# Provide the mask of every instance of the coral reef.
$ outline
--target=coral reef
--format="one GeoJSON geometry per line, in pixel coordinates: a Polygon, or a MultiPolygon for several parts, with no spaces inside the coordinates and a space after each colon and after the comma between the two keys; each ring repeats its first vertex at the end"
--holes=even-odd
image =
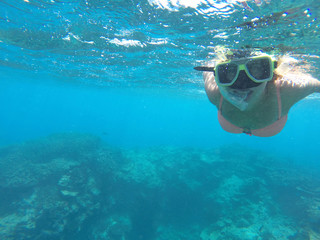
{"type": "Polygon", "coordinates": [[[268,154],[239,146],[227,146],[215,149],[201,149],[168,147],[125,149],[113,148],[91,134],[54,134],[45,138],[11,146],[1,147],[0,155],[0,239],[10,240],[59,239],[130,240],[220,240],[224,239],[237,240],[270,240],[274,239],[301,240],[320,239],[320,176],[317,168],[296,164],[285,158],[276,158],[268,154]]]}

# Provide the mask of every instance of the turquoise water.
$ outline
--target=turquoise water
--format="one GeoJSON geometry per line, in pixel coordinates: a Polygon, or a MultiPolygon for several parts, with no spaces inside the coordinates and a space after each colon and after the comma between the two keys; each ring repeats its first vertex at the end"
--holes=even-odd
{"type": "Polygon", "coordinates": [[[217,110],[207,99],[201,74],[192,68],[211,59],[214,46],[222,45],[234,48],[249,46],[291,55],[310,64],[310,73],[319,80],[320,36],[320,3],[316,0],[301,1],[289,0],[249,1],[241,3],[235,0],[180,1],[152,0],[131,1],[81,0],[1,0],[0,5],[0,69],[1,77],[0,100],[0,204],[0,239],[138,239],[193,239],[210,240],[233,239],[320,239],[319,145],[319,96],[314,94],[295,105],[290,111],[287,124],[281,133],[271,138],[261,138],[225,133],[217,122],[217,110]]]}

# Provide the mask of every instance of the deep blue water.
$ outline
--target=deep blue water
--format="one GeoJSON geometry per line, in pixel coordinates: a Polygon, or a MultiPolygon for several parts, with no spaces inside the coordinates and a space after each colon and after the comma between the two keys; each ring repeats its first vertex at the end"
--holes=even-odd
{"type": "MultiPolygon", "coordinates": [[[[319,101],[316,94],[298,103],[291,109],[288,121],[282,133],[270,138],[261,138],[243,135],[236,135],[227,133],[222,130],[217,120],[217,110],[208,100],[203,90],[196,89],[192,91],[164,87],[134,88],[102,87],[98,86],[59,82],[46,74],[33,75],[32,73],[18,74],[13,72],[9,76],[5,74],[2,83],[0,99],[2,116],[0,120],[1,128],[0,141],[2,145],[11,144],[59,132],[83,132],[95,134],[111,144],[119,147],[138,146],[153,146],[164,145],[198,147],[202,148],[222,146],[226,144],[241,144],[257,149],[262,149],[266,151],[299,159],[317,161],[320,131],[317,126],[320,117],[317,113],[319,101]]],[[[8,73],[13,70],[7,68],[8,73]]]]}
{"type": "MultiPolygon", "coordinates": [[[[297,59],[306,61],[311,64],[310,74],[319,79],[320,37],[320,5],[318,0],[297,1],[293,0],[263,1],[260,7],[253,1],[247,1],[249,8],[234,0],[184,1],[112,0],[22,0],[18,1],[0,0],[0,146],[12,145],[58,133],[87,133],[98,137],[111,146],[118,148],[170,147],[188,149],[227,149],[231,152],[249,149],[239,153],[239,159],[261,150],[260,154],[286,160],[292,159],[302,165],[319,166],[320,129],[319,96],[315,94],[296,104],[290,111],[287,124],[281,133],[271,138],[261,138],[224,132],[217,121],[217,110],[207,99],[201,74],[192,68],[209,60],[214,46],[221,45],[237,48],[247,45],[267,49],[274,48],[280,53],[293,55],[297,59]]],[[[138,239],[139,233],[131,233],[128,239],[138,239]]],[[[142,239],[152,239],[151,235],[146,234],[142,239]]]]}

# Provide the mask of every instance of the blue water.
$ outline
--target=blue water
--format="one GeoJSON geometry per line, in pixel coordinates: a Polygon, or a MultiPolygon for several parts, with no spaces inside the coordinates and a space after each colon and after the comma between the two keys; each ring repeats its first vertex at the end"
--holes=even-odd
{"type": "MultiPolygon", "coordinates": [[[[266,49],[275,48],[279,53],[289,54],[310,64],[310,74],[319,79],[320,49],[320,5],[318,0],[298,1],[294,0],[262,1],[261,6],[253,1],[247,1],[248,7],[235,0],[184,1],[148,0],[135,1],[108,0],[0,0],[0,146],[16,145],[35,139],[42,139],[56,133],[83,133],[95,135],[110,146],[121,149],[156,148],[198,149],[203,152],[212,149],[244,150],[239,155],[239,159],[257,152],[266,156],[293,161],[305,166],[319,166],[320,129],[319,96],[314,94],[296,104],[290,111],[287,124],[281,133],[271,138],[261,138],[224,132],[217,121],[217,110],[207,99],[201,74],[194,71],[193,67],[206,62],[212,55],[213,47],[220,45],[237,48],[247,45],[266,49]]],[[[152,239],[151,235],[146,234],[140,239],[152,239]]],[[[134,232],[127,239],[138,239],[134,232]]],[[[121,239],[120,235],[114,234],[114,240],[121,239]]]]}

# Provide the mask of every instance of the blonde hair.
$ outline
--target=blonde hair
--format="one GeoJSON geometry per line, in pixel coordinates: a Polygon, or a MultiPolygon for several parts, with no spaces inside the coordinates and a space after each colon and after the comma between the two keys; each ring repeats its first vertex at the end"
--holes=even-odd
{"type": "Polygon", "coordinates": [[[296,75],[304,74],[308,74],[312,68],[310,64],[305,61],[298,58],[299,57],[301,58],[301,56],[297,56],[287,54],[280,56],[277,57],[278,65],[276,69],[275,70],[275,74],[282,76],[284,76],[287,74],[298,74],[296,75]]]}

